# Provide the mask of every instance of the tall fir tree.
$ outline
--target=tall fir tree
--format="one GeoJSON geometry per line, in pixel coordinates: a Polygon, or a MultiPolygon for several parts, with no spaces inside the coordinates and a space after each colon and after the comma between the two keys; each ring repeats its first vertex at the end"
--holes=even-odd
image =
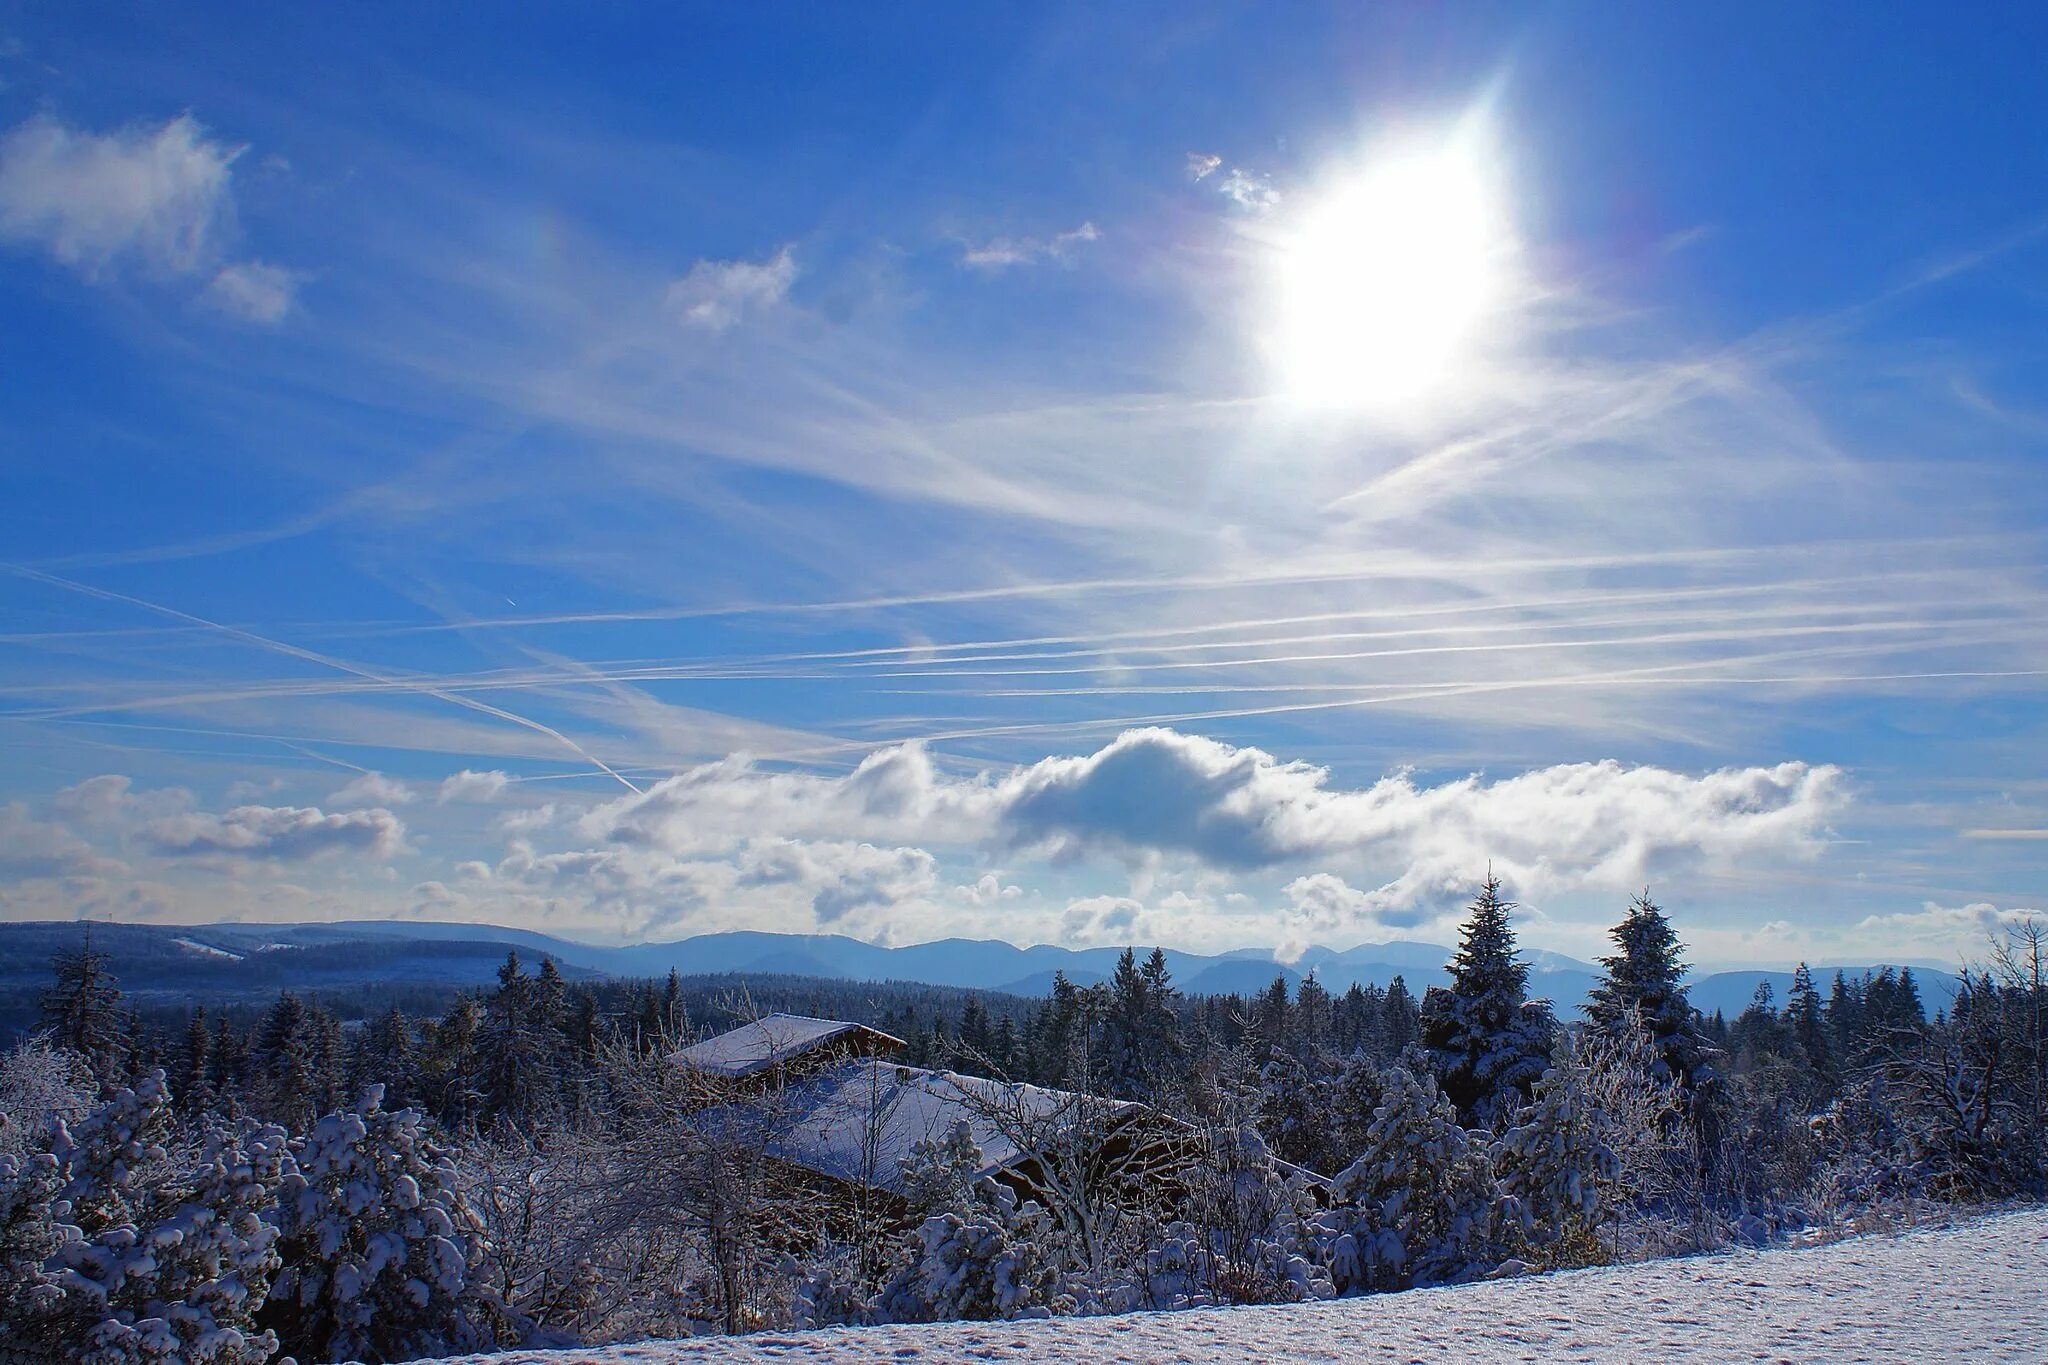
{"type": "Polygon", "coordinates": [[[1692,1089],[1711,1080],[1710,1048],[1702,1037],[1682,979],[1689,968],[1681,959],[1682,947],[1667,917],[1646,891],[1633,899],[1625,918],[1608,932],[1620,951],[1601,959],[1606,974],[1592,991],[1584,1010],[1595,1029],[1613,1039],[1635,1028],[1647,1034],[1651,1047],[1651,1073],[1655,1079],[1692,1089]]]}
{"type": "Polygon", "coordinates": [[[1451,986],[1429,988],[1419,1009],[1421,1038],[1444,1092],[1466,1121],[1484,1125],[1509,1117],[1526,1100],[1547,1062],[1555,1026],[1546,1002],[1527,999],[1528,966],[1518,958],[1509,913],[1514,906],[1501,895],[1501,883],[1489,872],[1461,933],[1461,945],[1450,964],[1451,986]]]}
{"type": "Polygon", "coordinates": [[[82,1056],[103,1093],[111,1094],[125,1076],[131,1041],[121,1019],[119,983],[108,969],[109,955],[94,948],[91,921],[85,922],[79,947],[54,954],[51,961],[55,982],[40,998],[43,1020],[52,1042],[82,1056]]]}

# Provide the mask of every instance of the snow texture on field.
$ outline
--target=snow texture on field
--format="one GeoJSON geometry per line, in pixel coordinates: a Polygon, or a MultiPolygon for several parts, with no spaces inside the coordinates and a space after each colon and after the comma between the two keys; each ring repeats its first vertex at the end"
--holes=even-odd
{"type": "Polygon", "coordinates": [[[1733,1253],[1323,1303],[1022,1322],[824,1330],[462,1358],[466,1365],[675,1365],[698,1360],[953,1361],[1315,1361],[2041,1361],[2048,1358],[2048,1211],[2032,1210],[1895,1236],[1870,1236],[1808,1249],[1733,1253]]]}

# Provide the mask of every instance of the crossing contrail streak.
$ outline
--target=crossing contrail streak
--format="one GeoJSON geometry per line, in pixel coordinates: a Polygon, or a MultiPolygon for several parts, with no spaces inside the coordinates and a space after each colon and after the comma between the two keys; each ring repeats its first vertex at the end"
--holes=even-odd
{"type": "MultiPolygon", "coordinates": [[[[0,570],[26,579],[103,600],[116,602],[217,632],[250,646],[351,675],[383,685],[394,685],[394,680],[367,668],[173,608],[18,565],[0,564],[0,570]]],[[[436,698],[540,733],[557,741],[637,794],[641,789],[568,736],[553,727],[456,692],[426,686],[411,689],[436,698]]]]}

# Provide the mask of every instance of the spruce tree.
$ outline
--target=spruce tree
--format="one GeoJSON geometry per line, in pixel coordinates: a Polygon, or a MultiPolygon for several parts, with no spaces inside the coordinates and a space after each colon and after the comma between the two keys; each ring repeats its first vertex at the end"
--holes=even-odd
{"type": "Polygon", "coordinates": [[[53,1042],[83,1057],[104,1094],[111,1094],[123,1077],[129,1047],[120,1014],[118,980],[107,970],[109,955],[94,948],[91,922],[85,923],[79,948],[55,953],[51,961],[55,982],[41,998],[43,1020],[53,1042]]]}
{"type": "Polygon", "coordinates": [[[1585,1010],[1596,1031],[1615,1039],[1636,1028],[1647,1034],[1651,1045],[1653,1078],[1691,1088],[1707,1080],[1709,1050],[1700,1035],[1682,980],[1688,968],[1681,960],[1682,946],[1666,916],[1645,892],[1634,899],[1625,918],[1609,932],[1620,951],[1601,960],[1606,974],[1591,992],[1585,1010]]]}
{"type": "Polygon", "coordinates": [[[1420,1029],[1419,1008],[1402,975],[1396,974],[1390,982],[1380,1005],[1379,1051],[1375,1054],[1381,1061],[1391,1062],[1397,1060],[1418,1039],[1420,1029]]]}
{"type": "Polygon", "coordinates": [[[1501,896],[1501,884],[1490,872],[1462,930],[1460,947],[1449,966],[1452,982],[1448,988],[1430,987],[1420,1009],[1421,1040],[1446,1094],[1466,1120],[1484,1125],[1514,1113],[1545,1069],[1554,1027],[1547,1004],[1527,998],[1527,965],[1518,959],[1509,914],[1513,904],[1501,896]]]}

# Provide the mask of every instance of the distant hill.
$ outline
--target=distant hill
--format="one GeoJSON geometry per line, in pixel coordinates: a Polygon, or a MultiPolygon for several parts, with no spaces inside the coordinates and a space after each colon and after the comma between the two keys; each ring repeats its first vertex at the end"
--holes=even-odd
{"type": "MultiPolygon", "coordinates": [[[[955,939],[890,948],[842,936],[741,931],[629,946],[594,946],[523,929],[426,921],[352,921],[320,924],[170,926],[94,923],[92,933],[127,993],[143,1001],[257,1000],[283,989],[311,990],[400,983],[463,989],[490,984],[509,950],[532,962],[551,956],[570,978],[745,974],[874,982],[897,981],[1043,997],[1057,970],[1081,986],[1108,979],[1121,948],[1020,947],[999,941],[955,939]]],[[[1308,973],[1338,994],[1356,983],[1383,987],[1400,974],[1415,994],[1442,980],[1451,949],[1423,942],[1399,941],[1337,950],[1316,946],[1286,965],[1260,949],[1205,955],[1168,950],[1164,956],[1177,984],[1189,994],[1253,994],[1282,976],[1293,989],[1308,973]]],[[[52,953],[77,944],[82,930],[76,922],[0,923],[0,1030],[31,1022],[52,953]]],[[[1563,1014],[1576,1010],[1599,976],[1595,965],[1539,949],[1529,953],[1531,994],[1552,999],[1563,1014]]],[[[1781,1003],[1791,983],[1790,972],[1734,970],[1694,978],[1690,995],[1700,1010],[1734,1015],[1747,1005],[1759,981],[1768,981],[1781,1003]]],[[[1923,1000],[1930,1012],[1949,1007],[1958,983],[1952,973],[1916,966],[1923,1000]]],[[[1824,992],[1836,968],[1821,965],[1812,972],[1824,992]]]]}

